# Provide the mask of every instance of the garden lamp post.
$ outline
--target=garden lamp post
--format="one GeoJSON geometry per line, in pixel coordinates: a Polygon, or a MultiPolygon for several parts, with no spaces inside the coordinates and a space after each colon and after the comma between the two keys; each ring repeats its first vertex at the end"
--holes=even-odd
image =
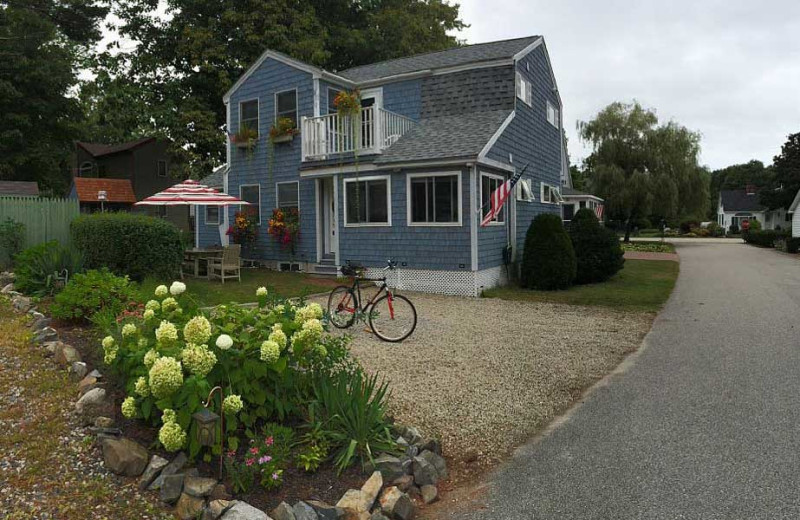
{"type": "Polygon", "coordinates": [[[222,412],[222,389],[219,385],[210,390],[206,403],[201,410],[193,414],[196,424],[196,433],[198,442],[201,446],[212,447],[217,444],[216,431],[218,421],[220,425],[220,456],[219,479],[222,480],[224,453],[224,415],[222,412]],[[220,394],[220,416],[208,409],[213,396],[218,390],[220,394]]]}
{"type": "Polygon", "coordinates": [[[104,212],[104,203],[107,199],[107,192],[104,190],[100,190],[99,189],[97,198],[101,205],[101,212],[104,212]]]}

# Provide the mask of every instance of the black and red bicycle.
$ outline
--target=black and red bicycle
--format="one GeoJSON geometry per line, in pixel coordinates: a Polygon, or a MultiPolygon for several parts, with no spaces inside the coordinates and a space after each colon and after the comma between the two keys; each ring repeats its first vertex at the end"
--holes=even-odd
{"type": "MultiPolygon", "coordinates": [[[[417,316],[415,307],[407,298],[394,292],[387,284],[386,278],[372,279],[363,277],[364,268],[349,263],[342,267],[342,275],[354,277],[352,286],[341,285],[333,289],[328,299],[328,311],[330,322],[337,328],[344,329],[351,326],[358,320],[366,319],[373,333],[382,340],[389,342],[400,342],[412,334],[417,324],[417,316]],[[378,291],[365,304],[362,298],[361,282],[377,283],[378,291]]],[[[389,259],[385,271],[395,269],[396,263],[389,259]]]]}

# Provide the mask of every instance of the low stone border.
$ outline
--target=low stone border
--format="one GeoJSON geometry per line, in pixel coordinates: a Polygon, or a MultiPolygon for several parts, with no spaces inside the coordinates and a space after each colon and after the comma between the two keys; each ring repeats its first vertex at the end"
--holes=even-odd
{"type": "Polygon", "coordinates": [[[147,449],[131,439],[123,437],[111,418],[105,415],[113,405],[108,401],[103,374],[96,369],[90,371],[77,349],[59,340],[58,331],[51,326],[52,320],[37,310],[33,300],[14,290],[14,273],[2,272],[0,276],[0,294],[8,298],[16,312],[29,315],[33,343],[44,348],[56,364],[67,369],[77,381],[78,399],[74,406],[74,413],[84,426],[90,426],[100,445],[105,466],[115,474],[139,479],[139,489],[157,492],[162,502],[174,507],[174,513],[179,519],[226,520],[410,520],[415,516],[418,506],[438,500],[438,483],[449,476],[439,440],[426,438],[414,427],[396,426],[397,442],[403,453],[399,455],[379,454],[368,467],[371,475],[360,489],[349,489],[334,506],[317,500],[300,501],[292,506],[284,501],[268,514],[242,501],[233,500],[223,484],[212,478],[201,477],[197,469],[186,467],[189,458],[182,452],[169,461],[156,454],[150,455],[147,449]]]}

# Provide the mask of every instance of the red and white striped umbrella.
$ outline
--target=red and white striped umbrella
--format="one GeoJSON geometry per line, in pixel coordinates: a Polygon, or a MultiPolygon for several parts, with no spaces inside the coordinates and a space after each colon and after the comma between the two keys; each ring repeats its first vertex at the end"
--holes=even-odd
{"type": "Polygon", "coordinates": [[[197,205],[216,206],[239,205],[249,205],[250,203],[241,200],[231,195],[224,193],[195,181],[190,179],[182,182],[133,204],[137,206],[144,205],[162,205],[166,206],[179,205],[197,205]]]}

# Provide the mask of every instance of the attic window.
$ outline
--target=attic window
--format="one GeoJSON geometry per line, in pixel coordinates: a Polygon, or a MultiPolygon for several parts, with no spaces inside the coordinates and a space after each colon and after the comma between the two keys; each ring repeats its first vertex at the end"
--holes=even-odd
{"type": "Polygon", "coordinates": [[[516,96],[530,107],[532,104],[532,90],[531,83],[524,78],[518,71],[516,74],[516,96]]]}
{"type": "Polygon", "coordinates": [[[297,90],[291,90],[289,91],[279,92],[275,94],[276,114],[275,112],[276,121],[281,118],[289,118],[297,125],[298,120],[297,97],[297,90]]]}
{"type": "Polygon", "coordinates": [[[549,101],[547,101],[547,121],[552,125],[557,128],[559,128],[560,118],[559,110],[549,101]]]}

